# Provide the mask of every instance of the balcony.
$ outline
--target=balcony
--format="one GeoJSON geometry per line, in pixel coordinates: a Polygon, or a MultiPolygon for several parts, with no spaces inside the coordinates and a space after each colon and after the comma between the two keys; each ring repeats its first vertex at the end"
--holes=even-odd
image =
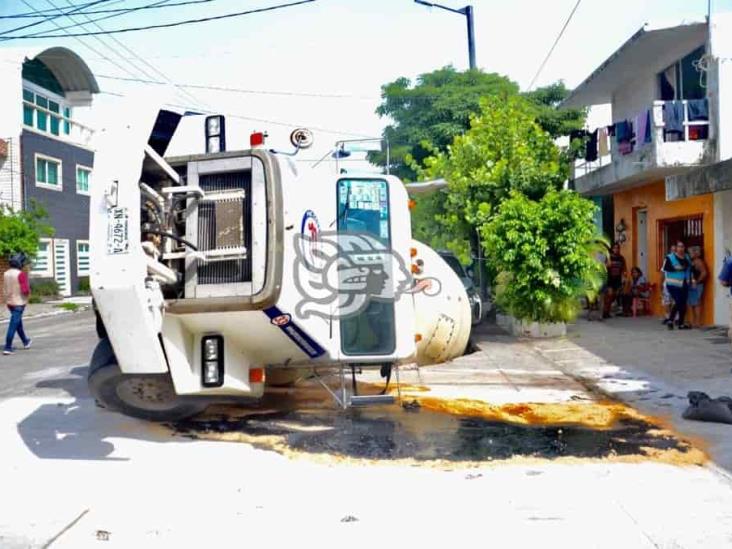
{"type": "Polygon", "coordinates": [[[712,160],[714,156],[713,141],[709,139],[714,133],[710,127],[709,116],[700,120],[698,114],[690,117],[690,101],[677,102],[683,104],[683,119],[681,123],[682,132],[670,131],[664,121],[664,109],[672,102],[656,101],[650,110],[650,142],[637,143],[637,139],[631,151],[619,144],[614,137],[610,136],[610,154],[603,156],[592,162],[578,160],[573,167],[574,188],[582,195],[600,195],[612,193],[658,180],[670,175],[678,174],[712,160]]]}
{"type": "Polygon", "coordinates": [[[58,102],[53,109],[54,101],[46,102],[45,106],[35,101],[29,101],[27,97],[29,91],[24,89],[23,111],[24,127],[38,133],[73,144],[89,147],[94,133],[93,129],[71,118],[71,109],[64,107],[60,108],[58,102]]]}

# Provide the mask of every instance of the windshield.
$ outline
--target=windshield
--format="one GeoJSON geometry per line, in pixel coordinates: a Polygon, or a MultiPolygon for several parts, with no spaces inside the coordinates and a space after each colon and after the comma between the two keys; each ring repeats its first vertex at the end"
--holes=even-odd
{"type": "MultiPolygon", "coordinates": [[[[337,184],[338,207],[337,228],[339,234],[339,243],[343,239],[342,245],[346,244],[347,238],[343,233],[365,233],[379,241],[381,249],[370,250],[376,255],[391,253],[390,218],[388,184],[384,179],[340,179],[337,184]]],[[[363,310],[340,321],[341,347],[343,353],[349,355],[384,355],[393,353],[396,347],[395,330],[395,313],[393,299],[374,299],[377,295],[371,295],[367,285],[359,293],[368,293],[369,302],[363,310]]],[[[376,279],[380,280],[379,285],[393,284],[390,263],[379,265],[371,265],[364,277],[366,281],[376,279]]]]}
{"type": "Polygon", "coordinates": [[[464,269],[462,265],[456,257],[452,255],[440,255],[443,259],[452,269],[460,278],[464,278],[467,276],[464,269]]]}

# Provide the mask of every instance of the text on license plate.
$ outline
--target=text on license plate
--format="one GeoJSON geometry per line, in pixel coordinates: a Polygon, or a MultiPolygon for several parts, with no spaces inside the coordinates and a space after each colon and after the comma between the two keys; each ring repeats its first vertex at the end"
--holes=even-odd
{"type": "Polygon", "coordinates": [[[129,252],[129,232],[128,234],[129,218],[128,209],[125,207],[117,207],[109,209],[108,215],[107,253],[111,255],[118,254],[124,254],[129,252]]]}

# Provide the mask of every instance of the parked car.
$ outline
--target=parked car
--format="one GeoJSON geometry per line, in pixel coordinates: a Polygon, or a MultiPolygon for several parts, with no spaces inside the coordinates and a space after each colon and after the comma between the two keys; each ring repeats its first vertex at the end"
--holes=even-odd
{"type": "Polygon", "coordinates": [[[485,304],[480,294],[479,288],[476,287],[472,277],[468,273],[465,268],[453,252],[446,250],[439,250],[438,253],[448,264],[459,277],[462,281],[469,298],[472,316],[472,324],[477,325],[483,320],[486,310],[485,304]]]}

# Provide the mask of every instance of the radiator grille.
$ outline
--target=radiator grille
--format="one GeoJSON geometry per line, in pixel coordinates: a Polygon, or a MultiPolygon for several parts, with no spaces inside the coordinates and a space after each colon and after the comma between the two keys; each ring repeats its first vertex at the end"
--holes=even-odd
{"type": "MultiPolygon", "coordinates": [[[[250,213],[251,209],[251,171],[241,171],[221,174],[201,175],[199,181],[200,187],[207,192],[243,189],[245,193],[240,206],[237,204],[236,210],[241,209],[243,225],[243,244],[249,251],[251,247],[250,213]]],[[[197,269],[198,285],[252,282],[251,254],[246,259],[222,261],[205,264],[199,262],[197,269]]],[[[199,202],[198,211],[198,244],[199,250],[204,251],[216,249],[218,229],[217,231],[216,202],[199,202]]],[[[231,219],[227,219],[226,223],[231,224],[231,219]]]]}

